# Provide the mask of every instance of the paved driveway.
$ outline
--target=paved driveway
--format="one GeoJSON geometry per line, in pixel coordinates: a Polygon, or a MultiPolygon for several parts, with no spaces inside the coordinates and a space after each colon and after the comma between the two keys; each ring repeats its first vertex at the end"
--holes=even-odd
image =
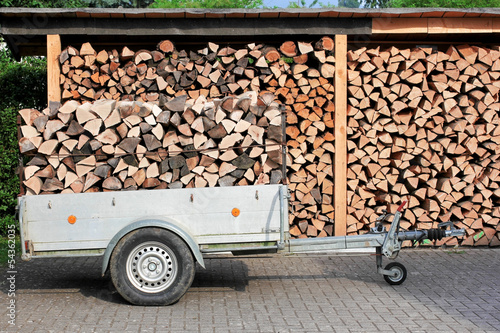
{"type": "Polygon", "coordinates": [[[375,258],[368,255],[349,256],[345,255],[269,256],[215,258],[206,260],[207,270],[199,268],[193,286],[178,303],[168,307],[143,307],[129,305],[115,292],[108,279],[100,276],[100,258],[56,259],[42,259],[18,263],[15,285],[16,293],[15,326],[9,325],[9,276],[3,268],[0,316],[0,331],[16,332],[262,332],[500,332],[500,249],[475,249],[465,248],[459,251],[451,250],[411,249],[402,251],[398,260],[406,265],[409,272],[407,281],[402,286],[390,286],[375,271],[375,258]]]}

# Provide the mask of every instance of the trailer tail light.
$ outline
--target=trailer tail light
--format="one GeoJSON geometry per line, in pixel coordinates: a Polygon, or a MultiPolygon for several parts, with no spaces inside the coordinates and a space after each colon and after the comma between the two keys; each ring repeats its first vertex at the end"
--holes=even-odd
{"type": "Polygon", "coordinates": [[[233,208],[231,213],[233,213],[231,214],[235,217],[238,217],[240,214],[240,210],[237,208],[233,208]]]}
{"type": "MultiPolygon", "coordinates": [[[[31,241],[30,240],[26,240],[25,242],[24,240],[24,252],[28,259],[29,260],[33,251],[33,245],[31,241]]],[[[23,258],[23,260],[27,260],[25,259],[23,258]]]]}
{"type": "Polygon", "coordinates": [[[70,215],[68,218],[68,222],[71,224],[74,224],[76,221],[76,217],[74,215],[70,215]]]}

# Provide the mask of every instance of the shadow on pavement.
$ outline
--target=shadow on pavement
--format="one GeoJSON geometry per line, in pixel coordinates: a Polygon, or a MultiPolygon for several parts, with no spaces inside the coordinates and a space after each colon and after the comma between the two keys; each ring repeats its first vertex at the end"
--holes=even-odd
{"type": "MultiPolygon", "coordinates": [[[[113,303],[128,304],[117,292],[112,283],[109,273],[101,277],[101,271],[102,257],[77,257],[75,258],[46,258],[34,259],[28,262],[19,261],[17,265],[16,288],[19,294],[27,293],[31,294],[80,293],[84,296],[98,299],[113,303]]],[[[191,289],[198,291],[209,289],[214,292],[219,289],[245,291],[248,284],[248,268],[242,259],[207,259],[206,264],[206,270],[198,265],[195,277],[191,289]]],[[[0,285],[0,291],[6,295],[7,291],[6,285],[0,285]]]]}
{"type": "MultiPolygon", "coordinates": [[[[288,264],[281,263],[279,267],[272,267],[267,273],[253,276],[249,275],[249,268],[247,263],[255,259],[263,265],[271,261],[266,260],[268,256],[247,256],[243,257],[217,257],[205,259],[205,269],[198,265],[195,277],[190,292],[215,292],[233,290],[239,292],[245,292],[251,280],[311,280],[333,278],[343,278],[371,282],[379,280],[383,284],[383,278],[378,279],[373,266],[367,267],[366,262],[354,267],[345,265],[339,257],[335,258],[321,257],[317,259],[326,261],[319,266],[324,268],[320,271],[310,272],[300,264],[300,258],[283,258],[288,264]],[[296,264],[296,270],[289,267],[296,264]],[[336,264],[335,259],[340,259],[336,264]]],[[[18,262],[17,269],[17,290],[21,293],[39,294],[68,293],[80,293],[87,298],[94,298],[108,302],[122,304],[128,304],[116,291],[108,274],[105,276],[101,276],[102,257],[78,257],[76,258],[46,258],[34,259],[28,262],[18,262]]],[[[1,288],[2,292],[6,292],[5,288],[1,288]]]]}

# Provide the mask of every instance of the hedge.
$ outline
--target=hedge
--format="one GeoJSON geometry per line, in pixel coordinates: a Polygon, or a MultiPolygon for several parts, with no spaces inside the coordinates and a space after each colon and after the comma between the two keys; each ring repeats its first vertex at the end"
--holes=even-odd
{"type": "Polygon", "coordinates": [[[45,109],[46,105],[46,62],[44,58],[36,57],[27,57],[18,62],[14,60],[8,49],[4,47],[0,52],[0,169],[0,235],[5,236],[7,232],[7,225],[15,223],[15,212],[16,200],[19,189],[19,181],[16,171],[19,164],[19,157],[17,143],[17,126],[16,122],[18,110],[25,108],[45,109]]]}

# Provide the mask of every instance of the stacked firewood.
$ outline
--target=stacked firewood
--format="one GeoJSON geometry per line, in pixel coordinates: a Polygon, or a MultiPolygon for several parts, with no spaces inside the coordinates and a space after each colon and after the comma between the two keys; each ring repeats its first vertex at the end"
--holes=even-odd
{"type": "Polygon", "coordinates": [[[287,115],[286,128],[288,152],[288,177],[291,194],[289,220],[291,236],[300,238],[333,236],[334,216],[333,200],[334,106],[334,93],[333,80],[335,69],[334,65],[335,61],[333,56],[334,44],[332,38],[324,37],[313,46],[306,43],[299,43],[297,48],[293,42],[286,42],[278,49],[284,56],[293,57],[294,62],[290,68],[269,82],[266,90],[275,94],[276,98],[287,106],[287,115]]]}
{"type": "MultiPolygon", "coordinates": [[[[260,91],[262,87],[275,86],[284,86],[291,83],[287,80],[299,81],[299,78],[282,75],[284,73],[296,76],[309,70],[314,71],[313,75],[320,76],[318,69],[310,69],[306,64],[311,56],[320,60],[320,72],[327,78],[333,74],[333,67],[330,63],[334,58],[327,59],[334,45],[332,39],[325,37],[316,43],[316,49],[309,43],[284,42],[279,48],[264,45],[248,44],[246,48],[236,50],[230,47],[223,47],[209,42],[207,47],[196,51],[177,50],[172,42],[165,40],[159,43],[156,50],[139,50],[135,52],[125,46],[120,52],[116,49],[96,51],[90,43],[83,44],[79,50],[69,45],[60,55],[61,73],[62,100],[86,100],[91,101],[101,99],[156,101],[163,102],[167,96],[177,95],[183,90],[193,99],[202,95],[212,98],[217,98],[230,94],[239,94],[248,90],[260,91]],[[289,67],[297,67],[292,72],[289,67]]],[[[300,80],[301,86],[307,83],[300,80]]]]}
{"type": "MultiPolygon", "coordinates": [[[[159,43],[156,50],[95,50],[88,42],[79,48],[69,47],[60,54],[62,98],[66,103],[60,108],[53,104],[46,111],[21,110],[23,120],[21,151],[33,155],[24,172],[24,184],[28,193],[82,192],[124,189],[240,185],[282,181],[280,148],[282,124],[278,104],[286,105],[287,179],[291,192],[289,222],[292,237],[319,237],[333,234],[334,89],[332,85],[335,69],[332,38],[324,37],[315,44],[289,41],[277,46],[250,44],[239,50],[210,43],[201,50],[179,50],[168,40],[159,43]]],[[[500,50],[463,45],[440,51],[432,48],[398,49],[363,48],[348,51],[348,234],[364,233],[372,227],[381,209],[387,207],[392,213],[403,200],[409,201],[402,223],[403,228],[435,228],[439,222],[451,220],[467,230],[468,237],[462,245],[498,245],[500,218],[499,150],[500,136],[499,120],[500,50]]],[[[447,239],[434,244],[456,245],[460,240],[447,239]]]]}
{"type": "Polygon", "coordinates": [[[57,110],[46,109],[41,112],[33,109],[22,109],[20,113],[25,125],[21,126],[22,138],[19,144],[21,153],[33,155],[23,171],[23,183],[28,194],[65,193],[167,188],[221,186],[278,183],[282,181],[280,146],[282,142],[282,116],[273,94],[258,95],[254,91],[237,96],[208,101],[202,96],[195,100],[184,95],[170,99],[162,109],[156,104],[128,101],[102,100],[91,103],[67,102],[57,110]]]}
{"type": "MultiPolygon", "coordinates": [[[[288,174],[290,182],[289,186],[292,192],[290,219],[291,228],[290,235],[300,237],[333,236],[334,209],[333,204],[333,164],[334,142],[333,130],[334,124],[333,86],[325,79],[321,78],[314,80],[316,84],[311,85],[316,88],[307,94],[298,94],[296,98],[290,101],[293,111],[288,113],[287,122],[287,141],[291,163],[288,174]]],[[[298,88],[291,88],[291,93],[295,95],[298,88]]]]}
{"type": "MultiPolygon", "coordinates": [[[[392,213],[403,200],[409,200],[402,224],[404,228],[435,228],[439,222],[454,221],[458,227],[466,228],[468,237],[461,245],[500,245],[498,237],[500,229],[500,105],[499,101],[500,81],[500,50],[492,49],[463,45],[449,48],[445,53],[431,48],[401,49],[394,47],[386,50],[362,48],[348,52],[348,193],[349,213],[348,234],[364,232],[374,225],[378,212],[376,207],[387,206],[392,213]]],[[[458,239],[446,239],[435,244],[456,245],[458,239]]]]}
{"type": "Polygon", "coordinates": [[[155,51],[144,50],[132,51],[126,47],[121,50],[95,50],[88,42],[79,49],[68,47],[60,54],[62,100],[91,101],[102,99],[131,100],[154,103],[163,108],[169,99],[184,94],[191,99],[205,98],[209,100],[251,91],[272,93],[277,102],[285,105],[287,113],[288,177],[291,191],[290,210],[290,228],[292,237],[310,237],[333,235],[333,207],[333,112],[334,42],[330,37],[324,37],[315,43],[287,41],[278,46],[250,44],[240,50],[209,43],[204,49],[193,51],[177,50],[172,42],[166,40],[159,43],[155,51]]]}

